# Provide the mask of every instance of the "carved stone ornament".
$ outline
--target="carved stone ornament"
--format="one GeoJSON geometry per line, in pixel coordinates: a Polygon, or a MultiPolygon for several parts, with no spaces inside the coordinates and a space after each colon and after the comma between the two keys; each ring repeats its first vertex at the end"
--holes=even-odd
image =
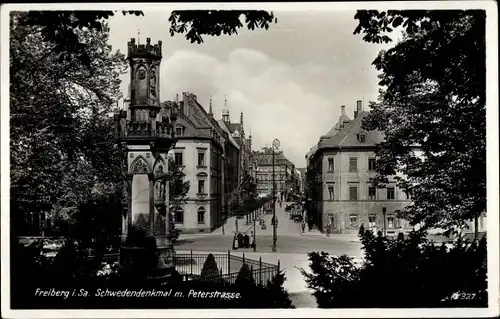
{"type": "Polygon", "coordinates": [[[140,69],[138,73],[138,77],[140,81],[141,80],[145,79],[146,75],[146,71],[144,69],[140,69]]]}
{"type": "Polygon", "coordinates": [[[148,166],[144,159],[140,158],[138,158],[132,165],[131,170],[132,174],[148,174],[149,171],[148,166]]]}

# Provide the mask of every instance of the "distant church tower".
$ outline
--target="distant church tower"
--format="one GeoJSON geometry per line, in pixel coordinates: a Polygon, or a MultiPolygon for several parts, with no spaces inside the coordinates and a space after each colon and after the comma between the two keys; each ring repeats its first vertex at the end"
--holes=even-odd
{"type": "Polygon", "coordinates": [[[224,107],[222,110],[222,120],[227,124],[231,123],[230,122],[230,116],[229,109],[227,107],[227,99],[225,96],[224,107]]]}
{"type": "Polygon", "coordinates": [[[178,111],[177,104],[160,105],[160,64],[162,57],[162,42],[152,45],[149,37],[144,44],[136,44],[135,39],[128,42],[128,58],[130,69],[129,95],[126,100],[125,109],[115,116],[117,140],[122,152],[122,174],[124,178],[124,190],[122,236],[122,245],[120,255],[120,265],[126,270],[133,272],[139,271],[138,264],[142,267],[140,271],[147,277],[154,276],[165,277],[173,268],[173,253],[168,232],[168,222],[170,217],[167,213],[169,205],[168,168],[167,153],[175,144],[174,129],[178,111]],[[156,251],[152,251],[140,244],[145,238],[155,242],[156,251]]]}

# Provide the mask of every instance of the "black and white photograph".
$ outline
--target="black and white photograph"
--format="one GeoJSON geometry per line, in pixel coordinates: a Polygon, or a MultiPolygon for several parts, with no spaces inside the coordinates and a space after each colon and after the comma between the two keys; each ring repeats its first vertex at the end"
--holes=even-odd
{"type": "Polygon", "coordinates": [[[1,10],[1,214],[2,318],[175,317],[495,317],[499,315],[498,9],[495,1],[208,3],[119,3],[3,4],[1,10]]]}

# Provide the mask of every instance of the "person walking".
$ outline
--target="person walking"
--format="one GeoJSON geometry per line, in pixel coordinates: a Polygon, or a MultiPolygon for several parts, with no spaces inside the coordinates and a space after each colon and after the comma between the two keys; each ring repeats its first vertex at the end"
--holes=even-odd
{"type": "Polygon", "coordinates": [[[362,223],[359,229],[358,235],[361,236],[363,236],[365,230],[364,225],[364,223],[362,223]]]}
{"type": "Polygon", "coordinates": [[[301,225],[302,233],[305,233],[305,222],[303,221],[301,225]]]}

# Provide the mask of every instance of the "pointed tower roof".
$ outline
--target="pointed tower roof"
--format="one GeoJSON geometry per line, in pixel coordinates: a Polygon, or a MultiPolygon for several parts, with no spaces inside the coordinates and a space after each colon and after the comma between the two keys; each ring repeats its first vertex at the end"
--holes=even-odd
{"type": "Polygon", "coordinates": [[[209,106],[209,110],[208,115],[209,115],[213,117],[212,102],[212,95],[210,95],[209,106]]]}

